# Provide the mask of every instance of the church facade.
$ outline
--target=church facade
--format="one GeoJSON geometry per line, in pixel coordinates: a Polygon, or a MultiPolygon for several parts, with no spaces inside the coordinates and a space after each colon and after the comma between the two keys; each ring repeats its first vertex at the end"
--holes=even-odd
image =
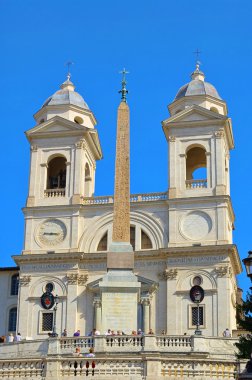
{"type": "MultiPolygon", "coordinates": [[[[205,80],[204,75],[197,64],[189,82],[181,88],[168,108],[170,116],[161,123],[168,146],[169,164],[168,191],[164,193],[130,194],[130,240],[134,253],[134,272],[140,285],[137,302],[137,313],[134,329],[141,329],[147,335],[151,328],[156,335],[177,336],[193,336],[196,328],[205,337],[217,338],[223,336],[223,332],[227,327],[231,332],[236,330],[236,299],[237,289],[236,276],[242,269],[236,246],[232,242],[234,215],[230,194],[229,164],[230,152],[234,147],[231,119],[227,116],[227,106],[213,86],[205,80]],[[195,287],[204,290],[198,304],[192,296],[192,291],[195,287]]],[[[78,329],[85,337],[95,328],[104,334],[108,327],[113,330],[125,330],[123,326],[111,319],[111,325],[104,324],[99,282],[107,270],[106,258],[112,242],[114,196],[94,197],[96,162],[103,157],[95,116],[68,77],[59,90],[49,98],[35,115],[36,125],[26,132],[31,151],[29,191],[24,209],[25,229],[24,248],[21,255],[14,256],[17,268],[0,268],[0,283],[6,298],[5,306],[0,309],[0,335],[18,331],[24,338],[36,340],[47,339],[54,326],[59,335],[65,328],[70,338],[78,329]],[[50,293],[53,299],[50,305],[50,293]]],[[[126,299],[122,307],[127,317],[132,318],[126,299]]],[[[124,331],[128,336],[132,331],[124,331]]]]}

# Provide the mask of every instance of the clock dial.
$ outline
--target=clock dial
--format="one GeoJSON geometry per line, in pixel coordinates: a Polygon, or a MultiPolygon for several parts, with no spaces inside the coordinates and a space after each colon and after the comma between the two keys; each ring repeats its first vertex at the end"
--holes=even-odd
{"type": "Polygon", "coordinates": [[[54,219],[56,220],[48,220],[42,223],[39,227],[38,236],[39,242],[43,245],[50,246],[54,246],[60,244],[65,239],[66,233],[66,227],[65,225],[62,221],[54,219]]]}

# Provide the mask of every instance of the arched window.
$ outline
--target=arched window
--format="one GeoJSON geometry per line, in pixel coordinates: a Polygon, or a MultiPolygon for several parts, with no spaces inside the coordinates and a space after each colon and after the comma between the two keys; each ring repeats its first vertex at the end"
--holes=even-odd
{"type": "Polygon", "coordinates": [[[18,274],[14,274],[11,278],[11,289],[10,294],[13,295],[18,295],[19,280],[19,276],[18,274]]]}
{"type": "Polygon", "coordinates": [[[142,230],[141,231],[141,249],[152,249],[152,243],[148,235],[142,230]]]}
{"type": "Polygon", "coordinates": [[[17,314],[17,309],[18,308],[14,307],[12,308],[11,308],[9,312],[8,327],[8,331],[13,332],[17,331],[16,330],[17,314]]]}
{"type": "Polygon", "coordinates": [[[66,158],[64,157],[56,157],[49,161],[48,166],[47,187],[47,189],[65,189],[66,183],[66,158]]]}
{"type": "Polygon", "coordinates": [[[89,163],[86,163],[85,168],[85,179],[84,192],[84,196],[86,197],[90,197],[92,195],[91,192],[91,179],[92,181],[91,175],[90,168],[88,164],[89,163]]]}
{"type": "Polygon", "coordinates": [[[186,160],[186,186],[188,189],[203,188],[207,187],[207,181],[206,158],[206,152],[204,148],[200,147],[193,147],[187,151],[186,160]]]}
{"type": "Polygon", "coordinates": [[[135,233],[136,229],[135,226],[130,226],[130,244],[132,245],[133,249],[134,252],[135,250],[135,243],[136,237],[135,239],[136,231],[135,233]]]}
{"type": "Polygon", "coordinates": [[[108,247],[107,248],[108,242],[108,233],[106,232],[101,239],[98,245],[97,250],[98,251],[107,251],[108,247]]]}

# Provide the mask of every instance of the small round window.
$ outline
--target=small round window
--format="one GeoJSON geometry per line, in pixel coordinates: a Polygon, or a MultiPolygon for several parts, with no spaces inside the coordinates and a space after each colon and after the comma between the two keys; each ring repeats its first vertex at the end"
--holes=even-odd
{"type": "Polygon", "coordinates": [[[196,276],[193,278],[193,282],[192,280],[194,287],[195,285],[200,286],[202,283],[203,282],[201,277],[200,276],[196,276]]]}
{"type": "Polygon", "coordinates": [[[84,121],[81,117],[77,116],[74,118],[74,121],[78,124],[83,124],[84,121]]]}
{"type": "Polygon", "coordinates": [[[53,283],[47,283],[45,287],[46,292],[52,293],[51,292],[53,291],[54,287],[53,283]]]}

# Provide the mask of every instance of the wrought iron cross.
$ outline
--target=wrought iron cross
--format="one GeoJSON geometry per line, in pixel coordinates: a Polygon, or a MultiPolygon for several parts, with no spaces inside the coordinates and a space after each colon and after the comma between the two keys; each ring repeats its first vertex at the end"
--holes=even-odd
{"type": "Polygon", "coordinates": [[[127,102],[126,95],[128,94],[128,90],[126,88],[126,83],[127,85],[126,78],[126,74],[130,73],[124,68],[123,70],[118,73],[122,74],[122,89],[118,92],[122,94],[122,97],[121,98],[123,102],[127,102]]]}
{"type": "Polygon", "coordinates": [[[67,80],[70,80],[71,76],[70,70],[70,66],[74,64],[74,62],[70,61],[68,61],[68,63],[67,61],[65,65],[68,67],[67,78],[67,80]]]}

